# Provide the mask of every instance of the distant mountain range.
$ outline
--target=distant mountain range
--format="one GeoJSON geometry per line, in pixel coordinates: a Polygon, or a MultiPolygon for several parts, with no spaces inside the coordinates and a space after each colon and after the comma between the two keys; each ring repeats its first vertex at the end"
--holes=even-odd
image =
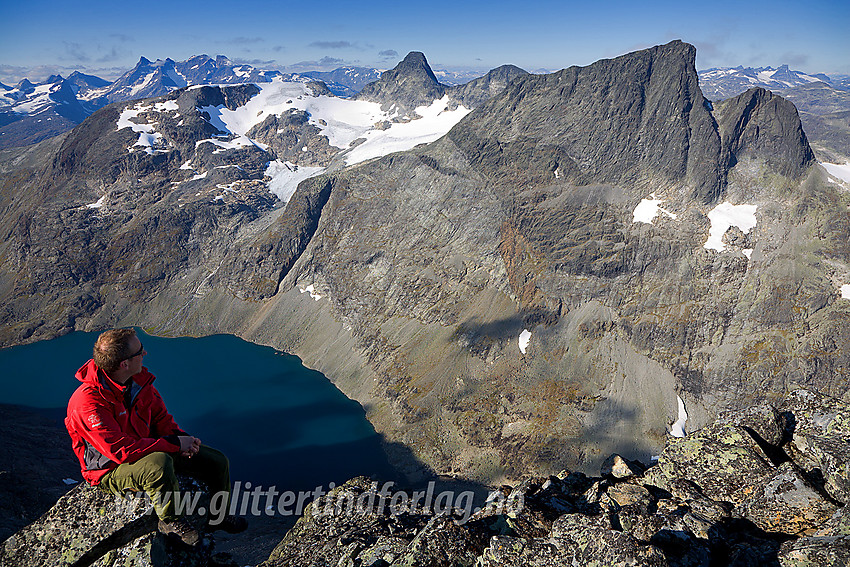
{"type": "MultiPolygon", "coordinates": [[[[251,83],[267,83],[276,77],[302,82],[323,81],[332,94],[342,97],[354,97],[368,85],[381,79],[382,70],[369,67],[343,67],[328,71],[312,71],[290,74],[274,70],[262,70],[247,64],[236,64],[222,54],[217,56],[198,55],[181,62],[170,59],[151,61],[142,56],[135,67],[111,83],[96,76],[75,72],[66,78],[56,74],[36,85],[25,78],[13,87],[0,83],[0,148],[28,145],[69,130],[100,108],[110,103],[160,96],[179,88],[197,85],[229,85],[251,83]]],[[[700,88],[708,100],[723,100],[740,94],[753,87],[779,91],[796,101],[790,89],[821,83],[834,90],[850,92],[850,78],[807,73],[790,69],[786,64],[777,68],[767,67],[711,68],[698,73],[700,88]]],[[[473,71],[433,70],[434,80],[446,87],[463,85],[479,77],[480,73],[473,71]]]]}
{"type": "Polygon", "coordinates": [[[788,65],[782,65],[778,68],[768,67],[755,68],[739,66],[734,68],[712,68],[698,72],[700,87],[704,96],[711,100],[723,100],[742,93],[753,87],[760,87],[770,90],[777,90],[797,87],[817,82],[832,83],[832,79],[824,74],[810,74],[800,71],[791,70],[788,65]]]}
{"type": "Polygon", "coordinates": [[[317,80],[325,82],[329,90],[338,97],[355,95],[366,83],[377,80],[381,71],[369,68],[343,68],[327,73],[316,72],[299,74],[287,74],[272,70],[261,70],[246,64],[236,64],[220,54],[214,59],[206,55],[199,55],[179,62],[170,59],[151,61],[142,56],[135,67],[111,83],[98,77],[75,72],[66,79],[59,75],[50,76],[44,83],[34,84],[25,79],[13,87],[0,84],[0,148],[31,144],[71,129],[98,109],[115,102],[161,96],[179,88],[197,85],[229,85],[251,83],[268,83],[277,76],[288,80],[306,82],[317,80]]]}

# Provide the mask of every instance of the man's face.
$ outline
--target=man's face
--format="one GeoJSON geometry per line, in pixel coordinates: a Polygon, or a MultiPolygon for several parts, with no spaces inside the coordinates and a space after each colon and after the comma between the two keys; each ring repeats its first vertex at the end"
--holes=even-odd
{"type": "Polygon", "coordinates": [[[142,369],[143,359],[147,352],[143,347],[139,338],[135,336],[130,339],[129,345],[131,346],[131,352],[136,353],[135,355],[128,359],[126,359],[131,376],[139,373],[142,369]]]}

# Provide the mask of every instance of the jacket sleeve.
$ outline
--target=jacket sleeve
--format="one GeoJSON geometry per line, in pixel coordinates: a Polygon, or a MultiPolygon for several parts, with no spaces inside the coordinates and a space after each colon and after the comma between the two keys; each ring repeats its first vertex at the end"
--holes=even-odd
{"type": "Polygon", "coordinates": [[[153,386],[149,386],[152,390],[151,413],[151,428],[152,434],[158,437],[166,437],[178,435],[189,435],[179,427],[173,417],[167,410],[160,394],[153,386]]]}
{"type": "Polygon", "coordinates": [[[151,453],[158,452],[166,452],[171,453],[179,451],[180,446],[161,438],[135,438],[124,433],[114,417],[108,404],[89,399],[77,406],[69,417],[75,429],[85,441],[104,456],[118,463],[133,462],[151,453]]]}

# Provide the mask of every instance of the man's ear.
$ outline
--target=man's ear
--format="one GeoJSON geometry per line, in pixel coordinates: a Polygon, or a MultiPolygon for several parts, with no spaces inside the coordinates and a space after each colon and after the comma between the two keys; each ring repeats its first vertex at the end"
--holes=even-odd
{"type": "Polygon", "coordinates": [[[127,370],[129,367],[129,361],[127,360],[122,360],[119,364],[119,368],[123,370],[127,370]]]}

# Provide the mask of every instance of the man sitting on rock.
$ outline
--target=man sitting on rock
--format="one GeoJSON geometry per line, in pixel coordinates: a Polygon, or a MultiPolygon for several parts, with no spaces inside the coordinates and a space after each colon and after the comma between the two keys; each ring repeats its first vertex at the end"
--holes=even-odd
{"type": "MultiPolygon", "coordinates": [[[[166,534],[177,534],[186,544],[195,545],[199,540],[199,534],[186,519],[175,513],[175,496],[179,490],[177,474],[190,476],[206,483],[212,499],[219,498],[224,510],[228,509],[230,493],[229,461],[223,453],[201,444],[200,440],[182,431],[168,412],[160,395],[152,384],[154,377],[141,363],[147,353],[133,329],[113,329],[100,334],[94,346],[94,356],[75,375],[82,383],[70,398],[65,423],[86,481],[116,495],[142,491],[150,497],[159,520],[158,530],[166,534]]],[[[227,514],[213,528],[237,534],[247,528],[247,520],[227,514]]]]}

